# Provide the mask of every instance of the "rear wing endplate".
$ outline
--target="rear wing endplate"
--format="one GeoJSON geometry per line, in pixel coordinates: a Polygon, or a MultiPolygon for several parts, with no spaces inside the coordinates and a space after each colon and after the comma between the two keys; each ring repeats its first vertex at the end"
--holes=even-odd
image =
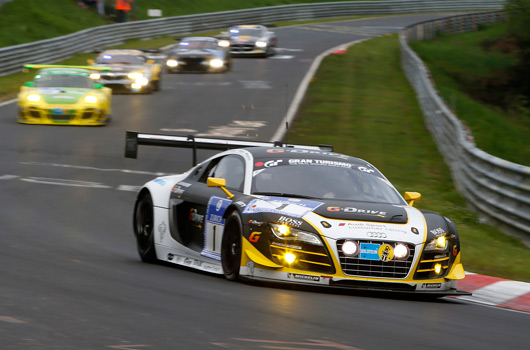
{"type": "Polygon", "coordinates": [[[243,140],[205,138],[199,138],[192,135],[184,136],[179,136],[155,134],[148,134],[126,131],[125,153],[125,157],[136,159],[138,154],[138,146],[142,145],[172,147],[187,148],[193,149],[193,165],[197,165],[197,149],[214,150],[222,151],[232,149],[248,147],[282,147],[297,148],[313,150],[333,151],[333,146],[329,145],[317,145],[319,146],[303,145],[285,144],[279,141],[273,142],[247,141],[243,140]]]}

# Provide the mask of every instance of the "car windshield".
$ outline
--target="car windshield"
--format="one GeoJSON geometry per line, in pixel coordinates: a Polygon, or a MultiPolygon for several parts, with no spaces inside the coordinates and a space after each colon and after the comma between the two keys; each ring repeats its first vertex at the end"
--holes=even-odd
{"type": "Polygon", "coordinates": [[[102,54],[96,58],[96,64],[127,64],[140,65],[145,64],[146,61],[144,57],[138,55],[128,54],[102,54]]]}
{"type": "Polygon", "coordinates": [[[199,40],[194,40],[186,41],[188,40],[184,40],[179,43],[179,49],[218,49],[218,45],[215,41],[199,40]]]}
{"type": "Polygon", "coordinates": [[[246,36],[259,37],[263,35],[262,30],[258,28],[234,28],[230,29],[230,35],[241,36],[246,36]]]}
{"type": "Polygon", "coordinates": [[[91,89],[94,88],[94,81],[88,77],[83,75],[63,74],[47,74],[43,75],[38,75],[35,77],[34,84],[35,87],[53,87],[76,88],[87,88],[91,89]]]}
{"type": "Polygon", "coordinates": [[[302,160],[284,159],[279,162],[275,160],[256,160],[251,191],[255,194],[325,199],[350,200],[403,205],[406,204],[395,188],[383,177],[377,171],[358,164],[353,164],[345,162],[327,161],[329,165],[316,165],[323,162],[312,159],[302,160]],[[288,161],[302,161],[297,164],[281,164],[288,161]]]}

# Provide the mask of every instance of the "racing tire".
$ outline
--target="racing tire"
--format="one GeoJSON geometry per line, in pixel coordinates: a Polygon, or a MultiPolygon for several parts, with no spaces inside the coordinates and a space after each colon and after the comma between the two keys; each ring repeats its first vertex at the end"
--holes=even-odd
{"type": "Polygon", "coordinates": [[[232,212],[226,220],[221,247],[221,262],[224,275],[226,279],[233,281],[237,280],[239,276],[241,262],[242,244],[242,221],[240,215],[236,212],[232,212]]]}
{"type": "Polygon", "coordinates": [[[156,252],[154,242],[154,209],[151,196],[148,192],[144,192],[136,203],[134,211],[134,215],[133,222],[134,232],[137,242],[137,249],[142,262],[153,263],[157,261],[156,252]]]}

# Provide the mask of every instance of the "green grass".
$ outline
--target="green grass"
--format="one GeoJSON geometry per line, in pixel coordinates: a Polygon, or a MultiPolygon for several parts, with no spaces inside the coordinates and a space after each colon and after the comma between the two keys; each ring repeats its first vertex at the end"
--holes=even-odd
{"type": "MultiPolygon", "coordinates": [[[[85,9],[78,6],[76,1],[70,0],[14,0],[3,5],[0,9],[0,20],[2,27],[0,34],[0,47],[8,46],[51,38],[68,34],[88,28],[116,22],[115,13],[111,5],[113,1],[107,0],[107,16],[99,16],[93,9],[85,9]]],[[[161,9],[164,17],[235,10],[271,6],[332,1],[348,1],[345,0],[220,0],[140,0],[134,14],[129,14],[129,19],[145,20],[151,18],[147,16],[148,9],[161,9]]]]}
{"type": "Polygon", "coordinates": [[[514,112],[508,113],[495,106],[485,104],[469,96],[479,90],[482,81],[494,75],[498,81],[503,79],[505,69],[515,62],[514,55],[495,50],[484,50],[479,43],[504,36],[505,24],[498,24],[484,28],[478,32],[440,37],[434,40],[413,42],[411,45],[430,70],[440,94],[457,115],[470,128],[478,148],[497,157],[530,167],[530,115],[514,112]]]}
{"type": "Polygon", "coordinates": [[[336,151],[359,157],[369,161],[381,170],[396,186],[401,193],[405,191],[419,191],[424,198],[415,205],[420,208],[436,211],[451,218],[457,225],[461,237],[462,255],[465,270],[530,282],[530,250],[517,240],[507,236],[492,226],[481,224],[475,214],[467,210],[465,200],[454,188],[449,170],[425,126],[422,114],[413,91],[401,70],[399,59],[399,46],[397,35],[373,39],[351,47],[345,55],[331,55],[325,59],[311,84],[305,99],[288,135],[289,143],[333,144],[336,151]]]}

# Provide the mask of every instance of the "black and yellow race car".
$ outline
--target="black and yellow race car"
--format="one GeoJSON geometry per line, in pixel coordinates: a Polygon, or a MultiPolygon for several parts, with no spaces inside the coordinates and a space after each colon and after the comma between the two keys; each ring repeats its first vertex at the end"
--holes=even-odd
{"type": "Polygon", "coordinates": [[[97,82],[111,88],[115,92],[150,93],[161,90],[162,69],[162,65],[149,57],[148,53],[140,50],[128,49],[111,49],[100,52],[95,60],[88,60],[89,64],[96,67],[100,66],[109,67],[109,71],[103,72],[97,82]]]}
{"type": "Polygon", "coordinates": [[[226,72],[231,70],[232,64],[231,55],[227,46],[222,43],[219,39],[210,37],[187,37],[180,40],[178,44],[167,53],[166,64],[166,68],[169,73],[192,72],[196,72],[213,73],[226,72]]]}
{"type": "Polygon", "coordinates": [[[465,277],[461,256],[461,247],[457,229],[451,220],[434,212],[417,209],[412,205],[422,197],[417,192],[408,192],[402,197],[386,177],[371,164],[361,159],[333,152],[329,146],[309,146],[136,133],[128,132],[126,138],[126,156],[136,158],[138,145],[153,145],[183,147],[197,149],[226,150],[199,163],[183,174],[159,177],[145,184],[138,193],[133,214],[134,232],[140,257],[145,262],[163,261],[223,275],[229,280],[248,279],[368,290],[409,292],[437,296],[470,294],[457,289],[457,281],[465,277]]]}

